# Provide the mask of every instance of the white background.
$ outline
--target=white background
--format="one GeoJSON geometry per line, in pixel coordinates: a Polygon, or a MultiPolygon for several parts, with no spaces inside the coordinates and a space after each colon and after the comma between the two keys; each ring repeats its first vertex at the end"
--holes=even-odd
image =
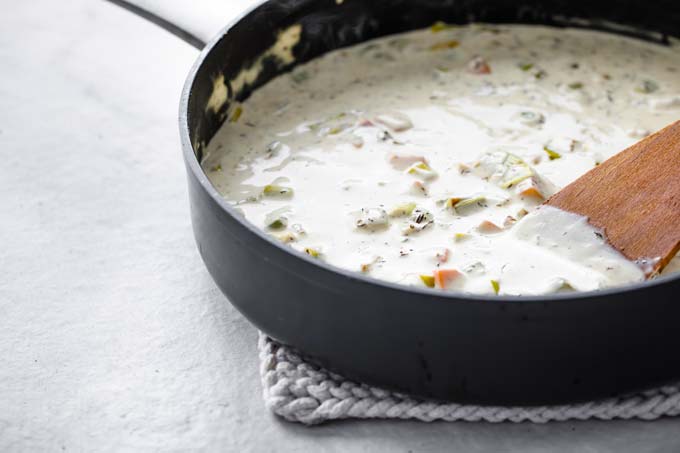
{"type": "MultiPolygon", "coordinates": [[[[0,0],[0,246],[0,451],[150,451],[154,450],[416,452],[427,451],[680,452],[680,420],[667,419],[654,422],[599,422],[535,425],[393,422],[343,422],[310,429],[280,421],[266,412],[261,401],[255,331],[228,303],[213,284],[198,255],[192,237],[177,128],[178,98],[184,78],[198,52],[165,32],[101,0],[34,0],[27,2],[0,0]]],[[[250,1],[245,0],[184,1],[138,0],[142,4],[165,13],[204,37],[214,33],[250,1]]]]}

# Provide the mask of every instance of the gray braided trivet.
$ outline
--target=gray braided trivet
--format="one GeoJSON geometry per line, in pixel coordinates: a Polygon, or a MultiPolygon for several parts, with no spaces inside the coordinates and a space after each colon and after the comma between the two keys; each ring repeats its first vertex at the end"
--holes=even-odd
{"type": "Polygon", "coordinates": [[[431,402],[349,381],[338,375],[307,363],[288,348],[260,334],[259,349],[263,394],[267,408],[287,420],[307,424],[318,424],[326,421],[351,418],[362,418],[413,419],[429,422],[439,420],[449,421],[524,422],[543,423],[553,421],[596,419],[604,420],[621,419],[634,419],[652,420],[664,416],[680,416],[680,383],[637,394],[582,404],[538,407],[533,408],[476,406],[431,402]]]}

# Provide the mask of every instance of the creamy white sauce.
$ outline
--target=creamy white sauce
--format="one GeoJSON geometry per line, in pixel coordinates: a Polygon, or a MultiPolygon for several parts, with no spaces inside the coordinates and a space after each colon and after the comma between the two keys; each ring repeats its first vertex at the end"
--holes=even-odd
{"type": "MultiPolygon", "coordinates": [[[[253,94],[211,142],[202,165],[215,187],[251,221],[279,239],[326,262],[377,278],[412,285],[434,285],[472,293],[528,295],[574,290],[585,291],[644,280],[644,272],[607,245],[604,237],[581,217],[548,207],[537,208],[543,200],[524,191],[532,186],[547,197],[609,157],[680,117],[680,46],[666,47],[597,32],[525,26],[486,26],[446,27],[439,25],[427,30],[389,37],[330,53],[274,80],[253,94]],[[433,283],[434,271],[443,271],[433,283]]],[[[675,259],[666,272],[680,271],[680,260],[675,259]]]]}

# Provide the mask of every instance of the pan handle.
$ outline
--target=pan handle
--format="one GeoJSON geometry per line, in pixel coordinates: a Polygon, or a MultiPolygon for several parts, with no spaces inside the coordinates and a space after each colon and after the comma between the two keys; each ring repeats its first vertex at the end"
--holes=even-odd
{"type": "Polygon", "coordinates": [[[241,11],[254,4],[255,0],[200,1],[182,2],[170,2],[146,0],[107,0],[107,1],[151,22],[186,42],[197,49],[202,50],[210,39],[241,11]]]}

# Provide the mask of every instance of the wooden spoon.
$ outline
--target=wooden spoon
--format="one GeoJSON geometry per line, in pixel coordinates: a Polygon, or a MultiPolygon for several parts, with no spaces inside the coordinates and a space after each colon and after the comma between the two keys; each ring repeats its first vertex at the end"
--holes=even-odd
{"type": "Polygon", "coordinates": [[[549,199],[545,204],[587,217],[592,225],[604,231],[610,244],[630,260],[638,262],[649,278],[661,271],[680,250],[680,120],[609,159],[568,186],[549,199]]]}

